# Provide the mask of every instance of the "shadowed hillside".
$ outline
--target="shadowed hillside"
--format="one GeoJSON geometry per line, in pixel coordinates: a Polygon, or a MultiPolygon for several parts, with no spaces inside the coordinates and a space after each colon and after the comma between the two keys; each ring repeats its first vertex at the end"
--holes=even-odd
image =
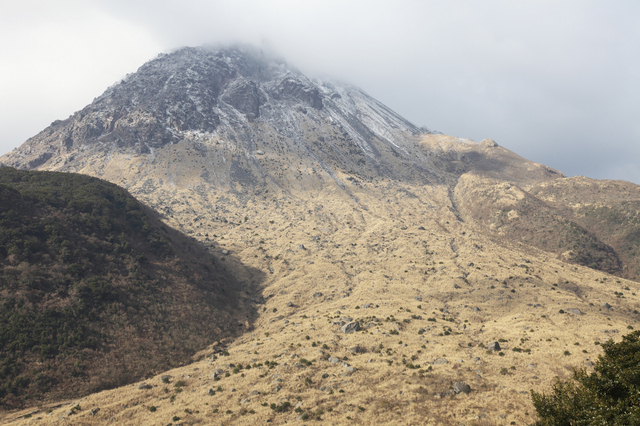
{"type": "Polygon", "coordinates": [[[184,363],[198,350],[215,340],[234,335],[250,324],[253,312],[238,299],[241,288],[198,244],[161,224],[153,213],[116,185],[82,175],[48,172],[28,172],[0,168],[0,382],[0,401],[7,406],[16,406],[33,399],[70,397],[124,384],[154,372],[184,363]]]}

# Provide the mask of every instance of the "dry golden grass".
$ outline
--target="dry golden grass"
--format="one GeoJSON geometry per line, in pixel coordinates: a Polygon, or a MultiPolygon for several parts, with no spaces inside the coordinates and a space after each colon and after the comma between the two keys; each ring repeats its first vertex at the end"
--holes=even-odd
{"type": "Polygon", "coordinates": [[[558,261],[555,256],[523,246],[506,246],[492,242],[471,225],[458,220],[448,206],[446,188],[435,186],[418,188],[396,183],[376,182],[349,186],[352,197],[331,184],[309,194],[279,195],[267,199],[243,201],[226,194],[223,202],[212,193],[201,199],[189,191],[168,188],[154,195],[155,200],[174,199],[167,222],[208,244],[225,268],[247,282],[258,279],[250,270],[265,271],[258,293],[245,293],[247,300],[265,300],[258,320],[238,339],[202,351],[197,362],[163,373],[171,376],[169,383],[163,383],[160,374],[145,381],[151,389],[138,389],[139,383],[58,404],[5,414],[3,421],[12,424],[199,424],[310,423],[317,414],[328,424],[428,424],[503,425],[532,423],[535,417],[528,390],[547,390],[555,376],[566,378],[587,360],[596,360],[601,348],[595,343],[626,334],[628,326],[637,327],[640,284],[558,261]],[[334,322],[346,318],[380,321],[356,333],[344,334],[334,322]],[[458,380],[471,385],[470,394],[445,395],[458,380]],[[501,354],[487,351],[486,344],[501,340],[501,354]],[[291,408],[279,414],[269,405],[290,402],[291,408]],[[334,356],[358,370],[349,375],[344,365],[328,361],[334,356]],[[211,376],[216,368],[230,374],[215,381],[211,376]],[[253,366],[235,372],[228,364],[253,366]],[[447,358],[447,364],[432,365],[437,358],[447,358]],[[295,419],[306,412],[309,421],[295,419]],[[611,310],[601,307],[606,301],[613,306],[611,310]],[[567,312],[579,308],[582,316],[567,312]],[[73,415],[68,412],[74,406],[80,407],[73,415]],[[266,361],[279,364],[268,369],[266,361]],[[625,293],[620,299],[613,291],[625,293]],[[370,302],[374,307],[360,308],[370,302]]]}

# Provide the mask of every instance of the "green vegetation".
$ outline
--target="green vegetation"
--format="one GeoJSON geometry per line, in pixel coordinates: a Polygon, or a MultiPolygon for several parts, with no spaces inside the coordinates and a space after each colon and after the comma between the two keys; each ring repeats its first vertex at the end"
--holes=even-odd
{"type": "Polygon", "coordinates": [[[538,426],[563,425],[625,425],[640,424],[640,331],[635,331],[623,337],[622,341],[618,343],[611,341],[602,344],[605,353],[599,357],[592,373],[588,374],[585,369],[574,371],[573,380],[566,381],[556,380],[552,393],[548,395],[531,391],[532,401],[539,417],[538,426]]]}
{"type": "Polygon", "coordinates": [[[277,413],[281,413],[287,411],[288,411],[291,406],[290,402],[286,401],[276,405],[275,403],[270,403],[270,408],[277,413]]]}
{"type": "Polygon", "coordinates": [[[222,306],[218,274],[211,270],[211,263],[198,263],[184,255],[182,251],[192,250],[186,238],[168,230],[142,205],[125,190],[105,181],[81,175],[65,173],[20,171],[10,168],[0,168],[0,325],[0,406],[13,407],[21,406],[29,399],[39,399],[52,392],[59,397],[73,396],[127,383],[154,369],[175,366],[210,340],[205,331],[173,316],[180,304],[171,293],[179,286],[184,294],[198,294],[197,303],[210,314],[208,319],[201,318],[197,323],[216,322],[214,306],[222,306]],[[176,251],[175,241],[182,244],[176,251]],[[128,361],[122,364],[126,352],[128,361]]]}

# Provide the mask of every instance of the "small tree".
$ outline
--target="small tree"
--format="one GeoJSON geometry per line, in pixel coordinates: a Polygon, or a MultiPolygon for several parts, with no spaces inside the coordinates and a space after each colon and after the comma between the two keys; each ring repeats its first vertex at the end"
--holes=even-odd
{"type": "Polygon", "coordinates": [[[588,374],[585,369],[574,370],[573,380],[563,381],[556,379],[552,393],[548,395],[531,391],[532,401],[539,417],[535,424],[539,426],[618,425],[640,425],[640,331],[635,331],[623,337],[621,342],[615,343],[611,340],[603,344],[604,354],[599,356],[592,373],[588,374]]]}

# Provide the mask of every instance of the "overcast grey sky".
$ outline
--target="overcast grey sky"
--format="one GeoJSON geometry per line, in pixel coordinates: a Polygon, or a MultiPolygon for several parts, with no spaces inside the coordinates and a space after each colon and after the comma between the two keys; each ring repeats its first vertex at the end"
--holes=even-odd
{"type": "Polygon", "coordinates": [[[474,139],[489,138],[525,157],[553,167],[569,175],[583,175],[595,178],[622,179],[640,184],[640,3],[636,0],[551,0],[522,1],[506,0],[389,1],[375,0],[103,0],[0,0],[0,154],[13,149],[57,119],[67,118],[121,78],[161,52],[187,45],[240,41],[255,44],[267,43],[307,74],[333,77],[359,86],[414,123],[452,135],[474,139]]]}

